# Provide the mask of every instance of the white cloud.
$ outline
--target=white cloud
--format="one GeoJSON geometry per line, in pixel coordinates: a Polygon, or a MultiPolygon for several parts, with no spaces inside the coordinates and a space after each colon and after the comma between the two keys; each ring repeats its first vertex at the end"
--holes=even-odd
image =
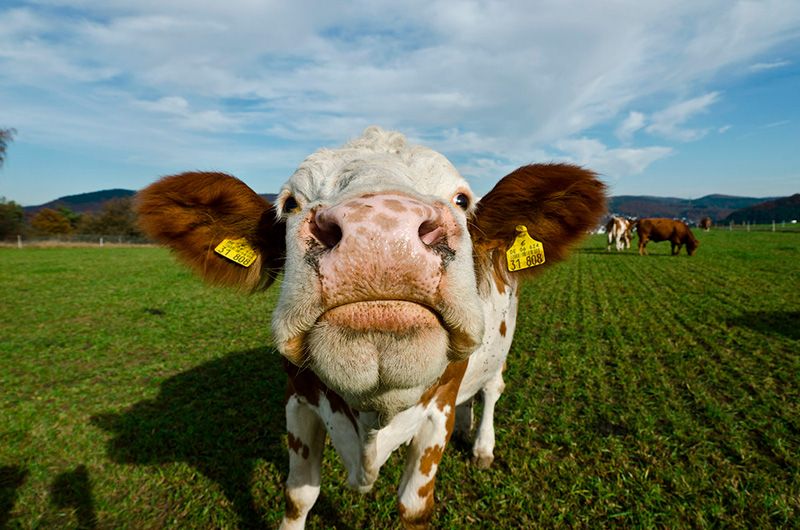
{"type": "Polygon", "coordinates": [[[753,64],[748,68],[752,72],[761,72],[761,71],[777,69],[785,67],[791,65],[791,62],[786,60],[775,60],[777,61],[765,62],[761,62],[753,64]]]}
{"type": "Polygon", "coordinates": [[[602,174],[613,178],[617,178],[641,173],[652,163],[673,153],[673,148],[662,146],[652,146],[640,148],[609,148],[598,140],[589,138],[581,138],[579,139],[567,139],[556,142],[555,147],[564,153],[569,160],[581,165],[592,168],[602,174]]]}
{"type": "Polygon", "coordinates": [[[644,113],[635,111],[631,111],[626,119],[619,126],[616,131],[616,135],[621,141],[626,142],[630,141],[634,133],[643,128],[646,122],[644,113]]]}
{"type": "Polygon", "coordinates": [[[192,130],[216,132],[230,132],[239,129],[241,124],[240,120],[216,110],[194,111],[190,108],[189,102],[182,97],[174,96],[167,96],[154,101],[135,101],[134,105],[146,110],[167,115],[173,117],[175,122],[181,127],[192,130]]]}
{"type": "Polygon", "coordinates": [[[787,125],[792,122],[789,121],[791,120],[779,120],[781,121],[771,122],[766,124],[760,127],[761,129],[765,129],[783,126],[787,125]]]}
{"type": "Polygon", "coordinates": [[[720,94],[716,92],[712,92],[674,104],[652,115],[650,124],[645,128],[648,133],[675,140],[684,141],[697,140],[707,133],[709,129],[701,129],[685,127],[686,123],[695,116],[708,112],[709,107],[719,99],[720,94]]]}

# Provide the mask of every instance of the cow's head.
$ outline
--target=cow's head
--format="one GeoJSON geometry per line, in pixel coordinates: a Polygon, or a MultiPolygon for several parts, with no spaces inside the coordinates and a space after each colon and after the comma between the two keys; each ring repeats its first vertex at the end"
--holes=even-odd
{"type": "Polygon", "coordinates": [[[686,247],[688,256],[693,256],[700,244],[700,241],[696,239],[692,232],[687,226],[686,232],[687,230],[686,247]]]}
{"type": "Polygon", "coordinates": [[[482,301],[490,288],[502,289],[518,281],[518,274],[507,271],[504,253],[517,237],[516,225],[525,225],[533,237],[543,243],[548,264],[563,258],[568,245],[587,232],[604,212],[604,187],[591,172],[569,165],[538,165],[522,167],[506,177],[479,202],[449,160],[434,151],[407,143],[402,135],[371,127],[359,138],[336,150],[321,150],[309,156],[283,186],[273,207],[236,178],[216,173],[188,173],[164,178],[139,193],[138,208],[141,225],[149,235],[173,248],[182,259],[210,282],[238,286],[250,291],[268,286],[281,269],[284,273],[279,302],[273,315],[273,335],[280,352],[295,365],[311,369],[354,408],[391,414],[416,402],[425,390],[438,379],[449,362],[465,359],[482,341],[484,327],[482,301]],[[224,239],[245,238],[258,254],[257,261],[247,268],[215,254],[214,248],[224,239]]]}

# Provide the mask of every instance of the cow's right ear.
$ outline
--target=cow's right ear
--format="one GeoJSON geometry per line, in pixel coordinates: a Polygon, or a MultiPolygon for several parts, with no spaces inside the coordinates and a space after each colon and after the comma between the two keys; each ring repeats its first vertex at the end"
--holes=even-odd
{"type": "Polygon", "coordinates": [[[139,192],[135,201],[139,224],[145,233],[157,241],[170,247],[180,259],[207,281],[214,284],[232,286],[250,292],[268,287],[274,280],[282,268],[285,254],[285,224],[277,218],[273,207],[244,183],[232,176],[220,173],[190,172],[162,178],[139,192]],[[256,252],[255,261],[246,267],[214,251],[224,240],[246,240],[250,248],[256,252]]]}

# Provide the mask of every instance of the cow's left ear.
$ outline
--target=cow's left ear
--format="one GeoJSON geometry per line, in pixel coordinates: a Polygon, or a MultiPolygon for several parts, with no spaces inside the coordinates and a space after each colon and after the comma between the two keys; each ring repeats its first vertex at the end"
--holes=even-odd
{"type": "Polygon", "coordinates": [[[516,240],[518,224],[525,226],[530,236],[543,244],[546,265],[565,259],[570,246],[596,227],[606,208],[605,186],[593,172],[571,164],[535,164],[521,167],[499,181],[493,189],[479,201],[469,226],[476,258],[476,264],[493,266],[496,275],[506,280],[517,277],[526,277],[540,270],[541,265],[509,273],[506,260],[506,252],[516,240]]]}
{"type": "Polygon", "coordinates": [[[235,177],[220,173],[190,172],[163,178],[140,191],[135,199],[139,224],[145,233],[157,241],[170,247],[182,261],[191,267],[197,274],[210,283],[235,287],[245,291],[254,291],[268,287],[282,268],[285,255],[285,223],[279,220],[272,205],[235,177]],[[221,253],[214,250],[222,244],[221,253]]]}

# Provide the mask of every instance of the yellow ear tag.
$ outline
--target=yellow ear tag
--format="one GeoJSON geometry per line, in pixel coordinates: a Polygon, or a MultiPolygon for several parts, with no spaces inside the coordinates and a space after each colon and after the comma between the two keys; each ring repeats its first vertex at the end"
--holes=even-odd
{"type": "Polygon", "coordinates": [[[215,248],[215,252],[236,263],[245,267],[249,267],[256,259],[258,255],[255,249],[250,246],[246,239],[243,238],[239,239],[225,239],[215,248]]]}
{"type": "Polygon", "coordinates": [[[545,255],[542,243],[530,237],[526,226],[522,225],[516,225],[517,236],[514,242],[506,253],[508,270],[513,272],[540,265],[545,263],[545,255]]]}

